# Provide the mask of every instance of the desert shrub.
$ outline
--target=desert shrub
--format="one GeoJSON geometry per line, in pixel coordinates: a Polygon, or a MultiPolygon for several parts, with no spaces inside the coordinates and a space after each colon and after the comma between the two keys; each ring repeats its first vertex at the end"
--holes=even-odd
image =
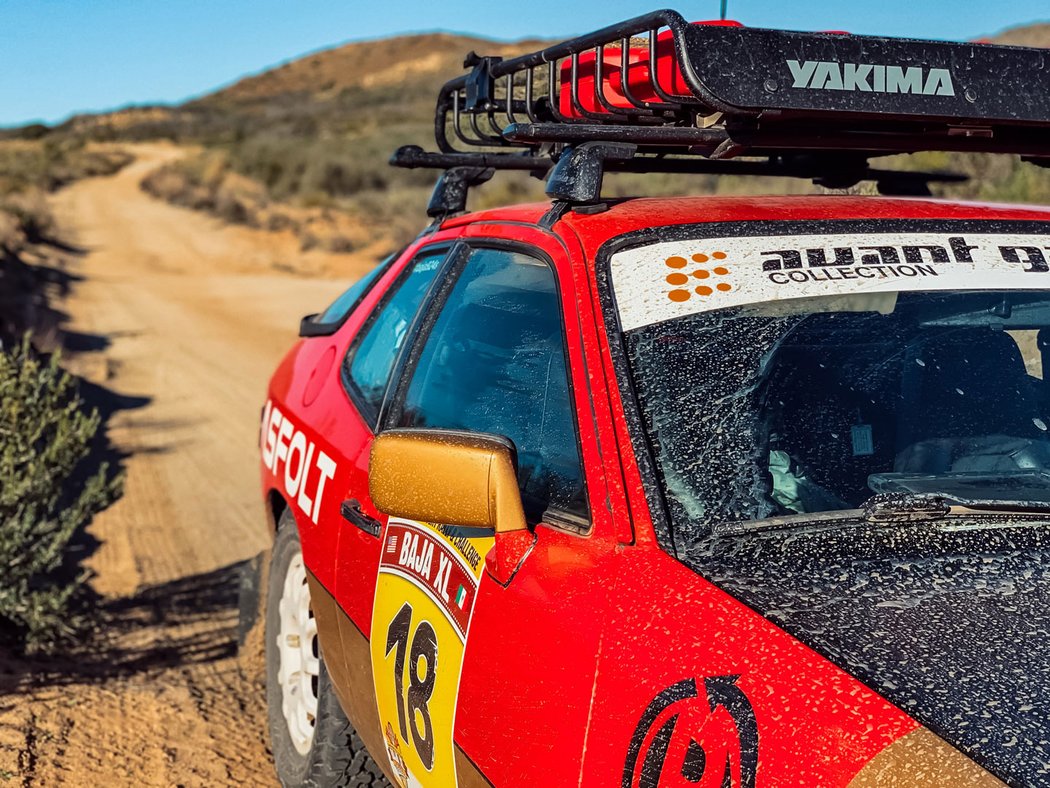
{"type": "Polygon", "coordinates": [[[929,171],[943,171],[961,174],[969,177],[969,181],[953,184],[932,183],[931,188],[935,196],[953,199],[1016,203],[1050,204],[1050,170],[1022,161],[1018,156],[944,152],[922,152],[917,154],[873,160],[875,166],[887,169],[903,169],[929,171]]]}
{"type": "Polygon", "coordinates": [[[80,529],[118,496],[120,479],[112,478],[105,464],[90,474],[83,467],[100,424],[99,415],[87,412],[71,377],[60,368],[58,353],[43,361],[33,351],[27,337],[18,346],[0,352],[0,567],[0,632],[11,645],[29,652],[49,652],[79,632],[88,620],[77,604],[84,590],[85,575],[75,575],[65,566],[67,546],[80,529]]]}
{"type": "Polygon", "coordinates": [[[37,243],[53,238],[55,234],[55,221],[44,194],[37,188],[29,188],[0,197],[0,213],[3,217],[0,233],[0,246],[11,252],[16,252],[24,243],[37,243]]]}
{"type": "Polygon", "coordinates": [[[133,157],[120,149],[90,147],[82,140],[68,138],[58,139],[45,138],[41,140],[13,140],[0,142],[0,176],[3,182],[2,192],[16,192],[31,188],[50,191],[81,178],[112,174],[128,164],[133,157]]]}

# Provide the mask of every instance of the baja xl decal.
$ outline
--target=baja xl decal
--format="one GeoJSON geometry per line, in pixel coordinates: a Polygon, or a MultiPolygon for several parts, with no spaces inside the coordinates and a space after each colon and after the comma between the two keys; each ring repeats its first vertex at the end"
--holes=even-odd
{"type": "Polygon", "coordinates": [[[391,518],[384,532],[372,622],[370,649],[377,703],[391,769],[401,786],[456,785],[453,728],[461,665],[479,581],[484,570],[484,555],[492,544],[492,537],[468,538],[469,530],[423,524],[391,518]]]}
{"type": "Polygon", "coordinates": [[[754,711],[748,698],[737,685],[738,676],[719,676],[704,679],[702,696],[694,679],[683,680],[662,691],[648,706],[636,726],[627,755],[621,788],[664,788],[676,786],[701,786],[705,788],[755,788],[759,761],[759,736],[754,711]]]}
{"type": "Polygon", "coordinates": [[[1050,288],[1050,234],[911,232],[868,232],[862,233],[730,236],[651,244],[614,253],[610,265],[618,310],[624,330],[713,309],[807,297],[936,290],[1035,289],[1050,288]]]}
{"type": "Polygon", "coordinates": [[[335,476],[336,462],[317,446],[271,401],[267,401],[262,416],[262,426],[260,440],[263,463],[279,478],[283,475],[284,489],[289,499],[296,502],[301,510],[316,524],[327,482],[335,476]]]}

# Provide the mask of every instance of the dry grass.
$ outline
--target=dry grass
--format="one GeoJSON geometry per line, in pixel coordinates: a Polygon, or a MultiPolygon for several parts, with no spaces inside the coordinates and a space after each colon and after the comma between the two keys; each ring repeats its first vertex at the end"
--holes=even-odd
{"type": "Polygon", "coordinates": [[[38,188],[30,187],[25,190],[0,196],[0,247],[11,253],[17,253],[29,244],[41,243],[55,238],[57,232],[54,218],[43,191],[38,188]]]}
{"type": "Polygon", "coordinates": [[[299,198],[292,201],[275,200],[265,185],[233,170],[226,152],[211,150],[192,155],[156,170],[142,181],[142,188],[152,195],[178,205],[207,212],[231,223],[267,230],[292,230],[299,239],[302,250],[317,249],[333,252],[353,252],[378,240],[366,223],[355,218],[355,212],[339,209],[331,198],[324,195],[314,200],[299,198]]]}
{"type": "Polygon", "coordinates": [[[9,140],[0,142],[0,247],[13,255],[27,245],[56,240],[57,230],[45,194],[81,178],[114,173],[131,161],[127,153],[111,147],[89,145],[82,141],[41,139],[37,140],[9,140]]]}
{"type": "Polygon", "coordinates": [[[119,149],[107,146],[88,145],[85,140],[51,136],[35,140],[5,140],[0,143],[0,194],[6,194],[31,188],[52,191],[70,182],[87,177],[110,174],[120,169],[130,161],[130,157],[119,149]]]}
{"type": "Polygon", "coordinates": [[[117,149],[69,140],[50,139],[0,140],[0,346],[8,345],[23,331],[34,329],[51,330],[54,313],[47,305],[49,248],[61,246],[60,233],[45,194],[80,178],[113,173],[130,162],[131,156],[117,149]]]}

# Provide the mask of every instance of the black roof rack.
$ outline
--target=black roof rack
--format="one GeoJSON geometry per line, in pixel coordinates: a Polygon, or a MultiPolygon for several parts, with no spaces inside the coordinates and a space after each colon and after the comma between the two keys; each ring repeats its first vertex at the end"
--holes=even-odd
{"type": "Polygon", "coordinates": [[[603,170],[721,172],[787,175],[846,185],[870,178],[891,192],[922,193],[917,184],[950,177],[940,173],[893,173],[868,167],[869,157],[930,150],[1012,153],[1044,166],[1050,163],[1050,51],[1028,48],[746,28],[730,22],[688,23],[679,13],[664,9],[512,59],[469,55],[465,64],[471,71],[446,83],[439,93],[435,118],[436,154],[409,147],[396,152],[391,163],[407,167],[513,169],[542,174],[569,148],[588,148],[603,170]]]}

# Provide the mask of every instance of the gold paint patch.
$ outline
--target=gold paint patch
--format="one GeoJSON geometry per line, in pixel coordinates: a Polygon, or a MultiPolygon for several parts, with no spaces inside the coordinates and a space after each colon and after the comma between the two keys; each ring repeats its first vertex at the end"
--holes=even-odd
{"type": "Polygon", "coordinates": [[[1006,785],[979,766],[963,754],[925,728],[919,728],[889,745],[864,766],[848,785],[852,788],[1002,788],[1006,785]]]}

